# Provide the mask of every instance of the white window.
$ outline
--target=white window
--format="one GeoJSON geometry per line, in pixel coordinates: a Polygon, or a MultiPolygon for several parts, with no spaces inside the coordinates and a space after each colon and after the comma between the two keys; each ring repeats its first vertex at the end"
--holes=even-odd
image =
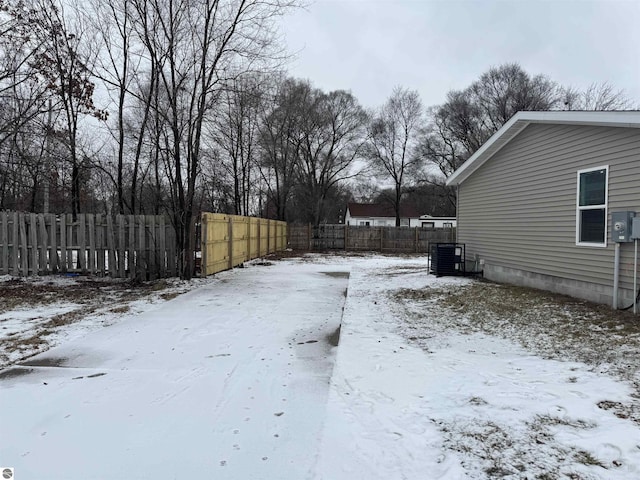
{"type": "Polygon", "coordinates": [[[577,176],[577,200],[576,223],[576,245],[606,247],[607,223],[608,174],[608,166],[579,170],[577,176]]]}
{"type": "Polygon", "coordinates": [[[453,223],[451,222],[444,222],[443,224],[443,228],[453,228],[453,223]]]}
{"type": "Polygon", "coordinates": [[[434,222],[426,222],[422,221],[421,224],[422,228],[434,228],[435,224],[434,222]]]}

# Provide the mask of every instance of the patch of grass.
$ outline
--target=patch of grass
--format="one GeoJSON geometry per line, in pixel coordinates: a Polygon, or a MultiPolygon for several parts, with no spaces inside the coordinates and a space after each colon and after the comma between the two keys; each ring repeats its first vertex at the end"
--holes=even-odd
{"type": "MultiPolygon", "coordinates": [[[[563,360],[573,360],[589,364],[595,368],[605,364],[607,370],[625,380],[640,381],[640,358],[635,354],[640,348],[640,318],[627,311],[613,311],[610,307],[544,291],[522,287],[498,284],[478,279],[468,285],[448,286],[419,289],[400,289],[391,294],[394,300],[405,304],[407,309],[406,322],[408,327],[421,329],[425,331],[454,329],[461,333],[481,332],[515,341],[527,349],[545,358],[563,360]]],[[[413,332],[411,336],[420,337],[413,332]]]]}
{"type": "Polygon", "coordinates": [[[122,306],[113,308],[109,310],[112,313],[119,314],[123,314],[129,312],[131,309],[129,305],[124,305],[122,306]]]}
{"type": "Polygon", "coordinates": [[[589,452],[585,450],[579,450],[574,453],[574,457],[576,461],[585,465],[590,466],[597,466],[607,469],[606,465],[589,452]]]}
{"type": "Polygon", "coordinates": [[[168,292],[166,293],[160,294],[160,296],[163,300],[168,301],[173,299],[179,296],[180,294],[180,292],[168,292]]]}
{"type": "Polygon", "coordinates": [[[580,419],[573,419],[566,417],[562,418],[554,416],[548,415],[537,415],[535,418],[534,423],[538,423],[540,425],[548,427],[549,426],[565,426],[574,428],[579,429],[588,429],[595,428],[597,425],[592,422],[580,419]]]}
{"type": "Polygon", "coordinates": [[[616,417],[624,419],[633,419],[638,420],[638,413],[636,405],[626,405],[620,402],[611,401],[605,400],[597,403],[598,407],[604,410],[612,410],[612,412],[616,417]]]}

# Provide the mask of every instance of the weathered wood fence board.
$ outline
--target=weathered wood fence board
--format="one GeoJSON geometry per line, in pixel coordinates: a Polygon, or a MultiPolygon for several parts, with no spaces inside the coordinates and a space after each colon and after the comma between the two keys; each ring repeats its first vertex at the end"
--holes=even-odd
{"type": "Polygon", "coordinates": [[[75,222],[70,214],[59,215],[11,212],[0,212],[0,273],[18,276],[39,275],[53,273],[77,273],[126,278],[150,279],[175,275],[177,270],[177,257],[175,249],[175,233],[163,216],[106,215],[98,214],[78,214],[75,222]]]}
{"type": "Polygon", "coordinates": [[[322,225],[315,227],[308,225],[289,225],[288,229],[289,235],[288,240],[290,248],[295,249],[312,251],[333,250],[362,251],[377,251],[387,253],[428,253],[429,243],[456,241],[456,228],[386,227],[357,226],[339,225],[322,225]]]}
{"type": "Polygon", "coordinates": [[[229,269],[251,259],[258,258],[277,251],[284,250],[287,246],[287,226],[285,222],[249,217],[210,213],[202,213],[201,218],[201,276],[205,276],[229,269]]]}

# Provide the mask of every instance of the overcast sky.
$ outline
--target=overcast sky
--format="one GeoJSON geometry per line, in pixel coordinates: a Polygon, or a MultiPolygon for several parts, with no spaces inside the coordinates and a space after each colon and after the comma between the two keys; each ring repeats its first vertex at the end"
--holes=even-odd
{"type": "Polygon", "coordinates": [[[594,82],[608,81],[617,88],[622,88],[635,102],[640,103],[640,0],[553,0],[467,0],[463,1],[431,0],[312,0],[311,4],[284,19],[283,31],[290,51],[298,52],[287,68],[292,76],[309,79],[316,86],[326,91],[337,89],[350,90],[365,107],[374,107],[383,103],[396,85],[418,90],[425,106],[443,103],[448,90],[464,88],[492,66],[518,61],[529,74],[541,73],[562,84],[583,88],[594,82]]]}

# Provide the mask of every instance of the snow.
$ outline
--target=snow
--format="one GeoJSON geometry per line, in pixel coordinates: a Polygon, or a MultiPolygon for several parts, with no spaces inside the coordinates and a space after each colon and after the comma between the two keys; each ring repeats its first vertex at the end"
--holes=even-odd
{"type": "MultiPolygon", "coordinates": [[[[557,478],[640,479],[640,430],[637,424],[598,405],[602,402],[633,403],[633,386],[576,361],[540,358],[510,340],[482,334],[438,329],[417,329],[411,322],[412,312],[394,297],[403,288],[464,287],[474,280],[428,276],[425,257],[370,256],[312,256],[263,264],[256,262],[197,283],[193,290],[167,302],[141,305],[105,324],[69,325],[77,333],[61,339],[60,345],[29,359],[26,364],[0,374],[0,465],[14,467],[18,479],[179,478],[318,480],[364,479],[557,478]],[[341,324],[339,346],[331,344],[341,324]],[[410,339],[421,336],[420,346],[410,339]]],[[[38,312],[15,312],[13,328],[26,328],[38,312]]],[[[440,314],[437,309],[423,308],[425,316],[440,314]]]]}

